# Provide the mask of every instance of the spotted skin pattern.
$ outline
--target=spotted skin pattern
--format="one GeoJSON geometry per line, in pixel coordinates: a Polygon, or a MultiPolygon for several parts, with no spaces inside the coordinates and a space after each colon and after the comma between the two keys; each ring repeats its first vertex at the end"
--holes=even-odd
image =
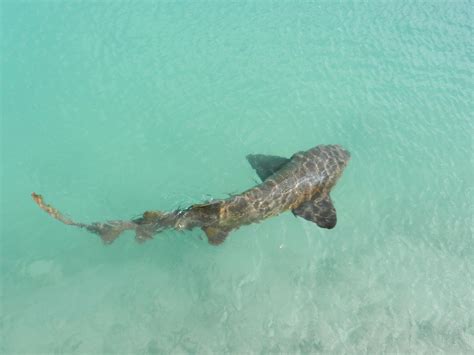
{"type": "Polygon", "coordinates": [[[136,239],[139,243],[149,239],[165,229],[186,230],[200,228],[205,232],[210,244],[218,245],[224,241],[229,232],[242,226],[258,222],[291,209],[294,214],[313,222],[323,228],[333,228],[336,223],[336,212],[329,196],[330,191],[336,183],[350,159],[350,153],[338,145],[319,145],[309,150],[296,153],[289,159],[259,155],[249,155],[247,158],[263,181],[252,188],[223,200],[214,200],[201,204],[193,205],[186,209],[169,212],[147,211],[139,219],[111,221],[90,224],[78,223],[66,218],[52,206],[45,204],[41,195],[32,193],[33,200],[48,214],[66,224],[82,228],[99,235],[105,244],[110,244],[125,230],[134,230],[136,239]]]}

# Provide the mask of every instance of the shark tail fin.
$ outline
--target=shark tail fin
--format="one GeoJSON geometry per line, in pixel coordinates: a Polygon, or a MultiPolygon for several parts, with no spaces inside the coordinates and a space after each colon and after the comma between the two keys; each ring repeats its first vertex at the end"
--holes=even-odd
{"type": "Polygon", "coordinates": [[[75,226],[80,228],[84,228],[93,233],[98,235],[102,240],[104,244],[110,244],[119,237],[121,233],[127,230],[137,230],[137,225],[131,221],[109,221],[101,223],[98,222],[90,224],[78,223],[66,217],[54,207],[45,203],[42,196],[33,192],[31,195],[33,199],[40,208],[54,218],[67,225],[75,226]]]}

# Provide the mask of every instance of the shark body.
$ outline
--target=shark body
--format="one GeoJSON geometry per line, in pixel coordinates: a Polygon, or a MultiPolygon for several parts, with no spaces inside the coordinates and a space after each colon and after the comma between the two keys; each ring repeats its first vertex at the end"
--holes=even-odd
{"type": "Polygon", "coordinates": [[[86,229],[100,236],[104,243],[110,244],[126,230],[133,230],[137,241],[142,242],[152,238],[156,234],[166,229],[185,230],[200,228],[204,231],[210,244],[219,245],[224,241],[230,232],[242,226],[257,222],[289,210],[295,215],[315,223],[320,227],[331,229],[336,225],[337,219],[336,212],[329,194],[344,170],[350,159],[350,153],[338,145],[320,145],[308,150],[296,153],[290,158],[265,155],[248,155],[247,159],[263,182],[239,194],[223,199],[192,205],[185,209],[168,212],[148,211],[138,218],[130,220],[120,220],[94,223],[90,224],[78,223],[64,216],[52,206],[45,204],[41,195],[33,193],[32,197],[39,206],[53,217],[66,224],[86,229]]]}

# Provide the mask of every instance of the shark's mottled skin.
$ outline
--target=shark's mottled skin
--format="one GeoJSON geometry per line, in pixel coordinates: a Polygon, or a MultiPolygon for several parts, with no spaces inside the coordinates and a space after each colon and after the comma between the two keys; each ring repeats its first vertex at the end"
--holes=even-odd
{"type": "Polygon", "coordinates": [[[338,145],[320,145],[306,151],[296,153],[289,159],[274,156],[258,155],[250,155],[246,157],[263,182],[249,190],[222,200],[215,200],[201,204],[193,205],[186,209],[169,212],[147,211],[142,217],[128,221],[113,221],[89,224],[78,223],[66,218],[54,208],[44,203],[41,196],[33,193],[33,198],[43,210],[64,223],[84,228],[99,235],[106,244],[112,243],[124,230],[134,230],[137,241],[142,242],[165,229],[188,230],[199,227],[206,233],[209,243],[216,245],[224,241],[229,232],[243,225],[255,223],[288,210],[299,216],[315,223],[324,228],[333,228],[336,223],[336,212],[328,194],[341,175],[350,158],[350,153],[338,145]]]}

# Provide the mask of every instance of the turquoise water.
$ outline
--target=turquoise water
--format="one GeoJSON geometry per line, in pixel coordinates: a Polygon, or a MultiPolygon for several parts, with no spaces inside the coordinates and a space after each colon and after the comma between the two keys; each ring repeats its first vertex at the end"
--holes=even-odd
{"type": "Polygon", "coordinates": [[[8,2],[2,2],[1,79],[2,152],[1,165],[1,353],[317,353],[469,353],[474,351],[473,134],[473,7],[470,1],[401,3],[332,3],[249,2],[232,4],[191,2],[8,2]],[[140,246],[129,233],[105,248],[96,236],[58,223],[36,207],[29,196],[32,191],[44,194],[45,199],[80,222],[133,217],[148,209],[168,210],[250,188],[257,178],[244,157],[251,152],[285,156],[325,143],[339,143],[351,151],[352,160],[332,194],[338,213],[338,226],[329,232],[288,213],[235,231],[221,247],[208,246],[200,231],[164,233],[140,246]]]}

